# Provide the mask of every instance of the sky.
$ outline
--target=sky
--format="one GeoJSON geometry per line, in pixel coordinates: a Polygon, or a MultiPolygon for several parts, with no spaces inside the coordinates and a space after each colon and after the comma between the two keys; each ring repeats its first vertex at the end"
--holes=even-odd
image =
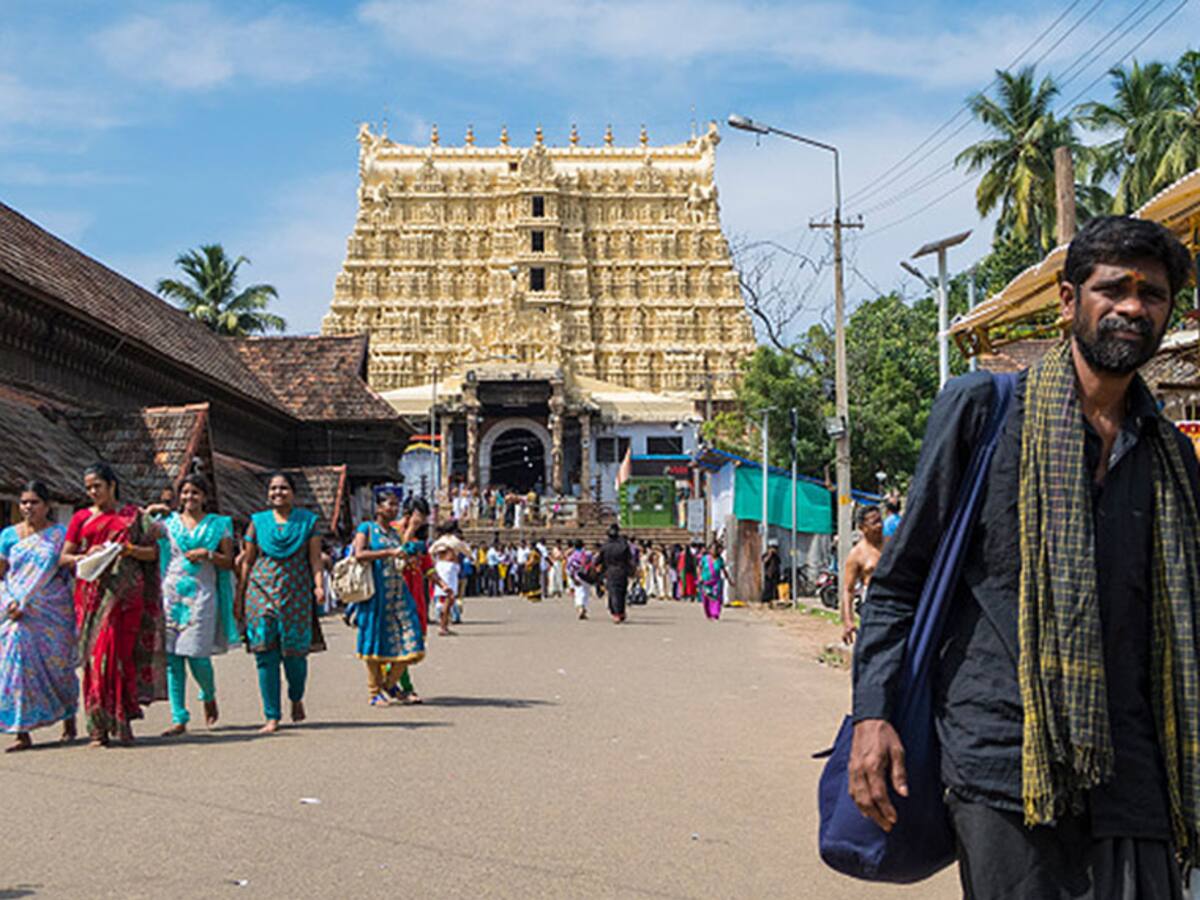
{"type": "Polygon", "coordinates": [[[962,269],[987,252],[993,226],[974,211],[975,179],[950,165],[956,153],[983,134],[963,111],[967,96],[990,88],[996,69],[1027,61],[1063,83],[1060,106],[1110,95],[1105,71],[1120,60],[1175,59],[1200,32],[1200,3],[1183,0],[1012,0],[1004,4],[944,0],[789,2],[766,0],[532,0],[519,4],[465,0],[364,0],[360,2],[122,2],[115,0],[0,0],[0,200],[148,289],[170,275],[178,253],[211,241],[250,259],[242,279],[276,285],[281,295],[276,308],[296,334],[318,331],[354,220],[358,124],[367,121],[397,141],[425,144],[435,122],[444,145],[458,143],[470,124],[480,144],[496,143],[503,124],[517,145],[528,145],[540,123],[550,144],[565,144],[574,123],[583,143],[599,144],[609,123],[619,143],[634,144],[644,124],[653,143],[678,143],[713,119],[722,124],[716,171],[724,229],[735,245],[769,240],[816,263],[796,270],[800,325],[826,314],[832,301],[829,235],[808,226],[829,212],[833,194],[830,155],[792,142],[730,130],[723,123],[734,112],[840,147],[845,211],[865,224],[847,235],[847,289],[850,306],[893,289],[916,298],[921,286],[897,265],[925,242],[971,228],[973,237],[951,252],[950,269],[962,269]]]}

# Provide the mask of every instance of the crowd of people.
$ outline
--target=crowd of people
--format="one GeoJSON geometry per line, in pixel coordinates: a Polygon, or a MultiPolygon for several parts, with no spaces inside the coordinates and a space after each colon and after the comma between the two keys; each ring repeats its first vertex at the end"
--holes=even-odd
{"type": "Polygon", "coordinates": [[[196,683],[206,725],[215,726],[220,718],[213,658],[242,643],[254,655],[265,733],[275,733],[284,719],[284,686],[292,722],[304,722],[309,654],[326,649],[320,614],[337,611],[356,632],[356,653],[365,665],[370,706],[420,703],[409,669],[424,659],[431,618],[444,636],[462,619],[462,597],[520,594],[532,602],[569,595],[581,620],[595,599],[603,597],[614,623],[625,622],[628,606],[653,598],[703,602],[710,620],[720,618],[726,573],[719,543],[666,546],[628,541],[613,525],[606,541],[589,547],[579,540],[499,542],[473,547],[463,541],[457,518],[444,522],[431,537],[428,504],[417,496],[403,504],[389,489],[376,494],[373,518],[358,525],[350,545],[337,552],[323,543],[316,512],[297,505],[292,476],[281,472],[268,478],[265,508],[251,516],[243,534],[237,535],[232,518],[209,510],[210,486],[202,475],[190,474],[156,503],[143,507],[123,501],[117,474],[103,462],[87,467],[81,482],[90,502],[64,525],[52,521],[50,495],[44,484],[31,480],[20,495],[21,521],[0,531],[0,729],[16,735],[10,751],[32,747],[31,731],[61,722],[61,741],[74,741],[80,702],[91,746],[134,743],[132,724],[152,701],[169,701],[172,721],[163,737],[185,734],[191,719],[187,703],[189,676],[196,683]],[[337,595],[339,559],[354,560],[367,587],[355,602],[342,603],[337,595]]]}
{"type": "Polygon", "coordinates": [[[534,525],[550,525],[562,521],[567,510],[565,499],[556,495],[546,495],[534,490],[523,493],[499,487],[477,488],[464,485],[455,485],[450,488],[449,504],[452,515],[459,522],[474,524],[487,524],[518,529],[534,525]]]}

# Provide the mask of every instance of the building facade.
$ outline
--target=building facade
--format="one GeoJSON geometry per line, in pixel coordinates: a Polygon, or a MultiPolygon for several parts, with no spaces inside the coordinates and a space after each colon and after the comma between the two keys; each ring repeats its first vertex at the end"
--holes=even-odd
{"type": "Polygon", "coordinates": [[[539,128],[531,147],[512,147],[505,132],[497,146],[479,147],[469,130],[463,146],[442,146],[436,128],[427,147],[399,145],[363,126],[359,133],[359,208],[323,331],[327,335],[370,333],[369,383],[404,414],[423,419],[442,436],[440,482],[543,488],[608,500],[597,468],[610,462],[602,434],[619,441],[637,424],[694,443],[698,403],[731,401],[741,361],[756,345],[721,225],[713,176],[718,130],[711,124],[705,133],[679,145],[651,147],[644,129],[637,146],[616,147],[609,129],[600,147],[583,146],[574,128],[567,146],[549,147],[539,128]]]}

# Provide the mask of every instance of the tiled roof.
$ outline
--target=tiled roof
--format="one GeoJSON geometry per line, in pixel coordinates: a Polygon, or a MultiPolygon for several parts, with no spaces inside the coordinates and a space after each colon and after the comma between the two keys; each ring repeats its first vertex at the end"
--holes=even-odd
{"type": "Polygon", "coordinates": [[[980,354],[979,363],[982,368],[993,373],[1015,373],[1028,368],[1039,360],[1053,347],[1060,343],[1060,339],[1030,339],[1018,341],[1005,345],[995,354],[980,354]]]}
{"type": "Polygon", "coordinates": [[[365,379],[367,335],[352,336],[311,336],[255,337],[230,340],[247,366],[273,394],[279,404],[295,417],[306,421],[395,420],[399,417],[394,409],[369,387],[365,379]]]}
{"type": "Polygon", "coordinates": [[[274,406],[272,394],[249,371],[235,350],[211,331],[176,308],[54,236],[0,202],[0,274],[73,308],[81,315],[108,326],[154,352],[164,354],[243,395],[274,406]]]}
{"type": "MultiPolygon", "coordinates": [[[[345,465],[335,466],[314,466],[282,470],[292,476],[296,483],[295,504],[313,510],[320,517],[319,526],[323,534],[331,534],[349,528],[349,502],[345,465]]],[[[235,457],[217,452],[213,454],[214,465],[221,512],[233,516],[244,528],[251,514],[266,508],[266,490],[272,470],[235,457]]]]}
{"type": "Polygon", "coordinates": [[[36,479],[46,483],[55,501],[72,504],[81,503],[86,499],[81,482],[82,468],[95,457],[92,448],[61,421],[53,421],[42,412],[40,399],[7,386],[0,385],[0,458],[0,493],[16,495],[27,481],[36,479]]]}
{"type": "Polygon", "coordinates": [[[211,452],[208,431],[208,404],[186,406],[145,408],[134,412],[64,413],[60,419],[93,449],[90,459],[85,457],[77,466],[81,469],[97,457],[112,465],[121,482],[123,500],[144,504],[157,500],[163,487],[173,486],[198,463],[198,468],[207,474],[211,452]]]}

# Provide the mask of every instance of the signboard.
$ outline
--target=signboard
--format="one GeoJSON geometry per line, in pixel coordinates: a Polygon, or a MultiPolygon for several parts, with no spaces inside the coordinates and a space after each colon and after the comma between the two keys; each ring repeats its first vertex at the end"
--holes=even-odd
{"type": "Polygon", "coordinates": [[[1192,442],[1199,459],[1200,457],[1200,421],[1185,421],[1177,423],[1177,426],[1192,442]]]}

